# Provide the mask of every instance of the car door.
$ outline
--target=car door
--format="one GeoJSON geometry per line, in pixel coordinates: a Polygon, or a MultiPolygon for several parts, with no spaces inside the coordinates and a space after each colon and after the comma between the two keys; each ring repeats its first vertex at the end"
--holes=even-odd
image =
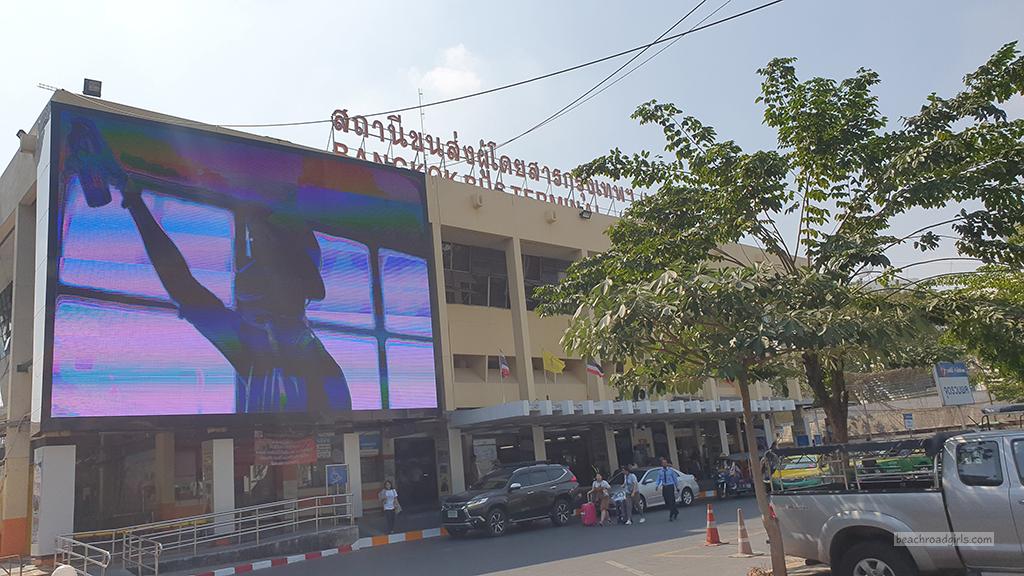
{"type": "Polygon", "coordinates": [[[646,501],[648,507],[658,506],[665,504],[661,489],[657,489],[657,479],[660,468],[647,470],[640,482],[641,486],[640,490],[646,501]]]}
{"type": "Polygon", "coordinates": [[[514,521],[522,520],[530,517],[530,500],[531,492],[529,484],[530,480],[530,469],[522,469],[514,472],[509,483],[508,502],[508,514],[510,519],[514,521]]]}
{"type": "Polygon", "coordinates": [[[549,476],[545,467],[536,467],[528,470],[524,485],[522,489],[525,493],[526,510],[524,512],[524,518],[535,518],[547,515],[550,511],[549,499],[553,503],[553,491],[549,489],[552,484],[549,480],[549,476]]]}
{"type": "Polygon", "coordinates": [[[976,569],[1018,566],[1020,562],[1020,545],[1010,503],[1010,479],[1004,464],[1003,452],[1004,438],[966,439],[947,443],[943,471],[943,490],[953,531],[992,534],[995,542],[961,542],[956,545],[964,562],[968,567],[976,569]]]}
{"type": "Polygon", "coordinates": [[[1014,461],[1007,467],[1011,469],[1012,480],[1010,490],[1010,503],[1017,532],[1021,558],[1024,558],[1024,435],[1006,437],[1008,453],[1012,455],[1009,459],[1014,461]]]}

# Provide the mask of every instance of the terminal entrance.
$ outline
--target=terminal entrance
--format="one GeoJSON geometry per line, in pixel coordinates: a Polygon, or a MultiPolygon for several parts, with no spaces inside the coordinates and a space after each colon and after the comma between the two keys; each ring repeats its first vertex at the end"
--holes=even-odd
{"type": "Polygon", "coordinates": [[[432,508],[438,506],[438,487],[436,453],[434,439],[427,437],[412,437],[394,439],[395,455],[395,476],[394,483],[399,495],[399,501],[404,509],[412,510],[432,508]]]}

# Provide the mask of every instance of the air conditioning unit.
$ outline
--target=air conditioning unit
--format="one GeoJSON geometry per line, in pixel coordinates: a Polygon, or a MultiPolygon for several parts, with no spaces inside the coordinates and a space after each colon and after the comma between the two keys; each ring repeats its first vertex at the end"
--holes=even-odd
{"type": "Polygon", "coordinates": [[[481,193],[474,193],[472,199],[473,207],[477,209],[481,208],[484,204],[484,195],[481,193]]]}
{"type": "Polygon", "coordinates": [[[548,223],[554,223],[558,221],[558,213],[554,210],[548,210],[545,214],[548,223]]]}

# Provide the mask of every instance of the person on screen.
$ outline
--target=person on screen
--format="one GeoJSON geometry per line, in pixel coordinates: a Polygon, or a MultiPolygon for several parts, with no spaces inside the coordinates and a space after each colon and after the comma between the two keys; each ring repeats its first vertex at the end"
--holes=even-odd
{"type": "Polygon", "coordinates": [[[180,251],[155,219],[143,199],[141,185],[128,176],[122,190],[122,206],[128,210],[142,238],[146,252],[164,287],[178,307],[181,317],[188,321],[222,353],[236,371],[236,413],[297,412],[351,409],[351,396],[343,371],[309,326],[305,313],[307,302],[325,298],[325,288],[320,271],[320,247],[311,229],[302,221],[265,210],[258,210],[244,216],[244,225],[240,228],[247,258],[239,264],[234,280],[235,309],[229,308],[194,277],[180,251]]]}

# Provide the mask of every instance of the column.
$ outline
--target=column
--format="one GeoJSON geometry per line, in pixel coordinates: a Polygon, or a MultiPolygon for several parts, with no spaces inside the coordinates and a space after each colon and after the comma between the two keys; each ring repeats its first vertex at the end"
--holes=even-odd
{"type": "Polygon", "coordinates": [[[773,420],[769,412],[762,415],[763,426],[765,431],[766,442],[769,448],[775,442],[776,438],[773,420]]]}
{"type": "Polygon", "coordinates": [[[605,436],[606,450],[608,455],[609,467],[608,474],[610,478],[619,467],[616,441],[615,438],[614,431],[609,425],[601,425],[605,436]]]}
{"type": "Polygon", "coordinates": [[[505,252],[508,277],[508,289],[511,306],[513,332],[516,354],[515,358],[516,374],[518,379],[520,392],[519,400],[536,400],[537,396],[532,366],[532,349],[530,345],[527,308],[526,304],[524,275],[521,246],[518,238],[508,238],[505,243],[505,252]]]}
{"type": "Polygon", "coordinates": [[[359,439],[359,433],[345,433],[343,439],[343,444],[344,462],[347,466],[348,470],[349,487],[348,492],[350,495],[352,506],[350,507],[353,518],[360,518],[363,514],[363,502],[361,474],[361,465],[359,439]]]}
{"type": "Polygon", "coordinates": [[[741,419],[736,417],[735,421],[736,439],[738,449],[741,453],[749,451],[749,448],[746,444],[746,439],[743,433],[741,419]]]}
{"type": "Polygon", "coordinates": [[[721,447],[721,454],[729,455],[731,452],[728,440],[728,434],[726,424],[724,420],[717,420],[721,447]]]}
{"type": "Polygon", "coordinates": [[[447,428],[449,451],[449,480],[452,494],[457,494],[465,491],[466,486],[465,477],[465,469],[463,439],[461,430],[454,428],[447,428]]]}
{"type": "MultiPolygon", "coordinates": [[[[211,508],[213,512],[230,512],[235,509],[234,462],[234,443],[232,438],[211,439],[202,443],[204,481],[207,485],[207,493],[211,501],[211,508]]],[[[215,534],[227,533],[232,531],[228,524],[215,528],[215,534]]],[[[215,522],[223,522],[231,519],[231,515],[226,514],[217,518],[215,522]]]]}
{"type": "Polygon", "coordinates": [[[32,556],[41,556],[53,554],[57,536],[71,534],[74,529],[76,447],[72,445],[45,446],[34,449],[34,473],[36,477],[33,496],[35,518],[31,550],[32,556]]]}
{"type": "Polygon", "coordinates": [[[547,446],[544,445],[544,426],[530,426],[530,433],[533,437],[533,460],[548,460],[548,451],[547,446]]]}
{"type": "Polygon", "coordinates": [[[158,507],[159,519],[167,519],[175,517],[176,500],[174,487],[175,473],[175,438],[173,432],[156,432],[155,440],[154,476],[158,507]]]}
{"type": "Polygon", "coordinates": [[[34,312],[34,269],[36,220],[33,207],[18,204],[15,212],[12,309],[11,314],[12,331],[7,376],[2,383],[7,414],[6,447],[3,488],[1,492],[3,516],[0,526],[0,555],[23,554],[29,552],[30,518],[30,455],[31,427],[29,417],[31,412],[34,312]]]}
{"type": "MultiPolygon", "coordinates": [[[[441,370],[443,397],[439,403],[439,407],[446,411],[456,410],[454,386],[454,369],[449,336],[447,309],[445,302],[445,286],[441,242],[442,238],[440,220],[432,211],[433,202],[428,202],[428,212],[431,222],[432,238],[435,262],[433,278],[437,291],[439,302],[437,308],[439,333],[436,337],[440,347],[441,359],[441,370]]],[[[436,197],[436,184],[434,178],[427,178],[428,198],[436,197]]]]}
{"type": "Polygon", "coordinates": [[[664,423],[667,441],[668,451],[669,452],[668,456],[673,467],[679,470],[679,459],[675,432],[673,424],[666,422],[664,423]]]}

